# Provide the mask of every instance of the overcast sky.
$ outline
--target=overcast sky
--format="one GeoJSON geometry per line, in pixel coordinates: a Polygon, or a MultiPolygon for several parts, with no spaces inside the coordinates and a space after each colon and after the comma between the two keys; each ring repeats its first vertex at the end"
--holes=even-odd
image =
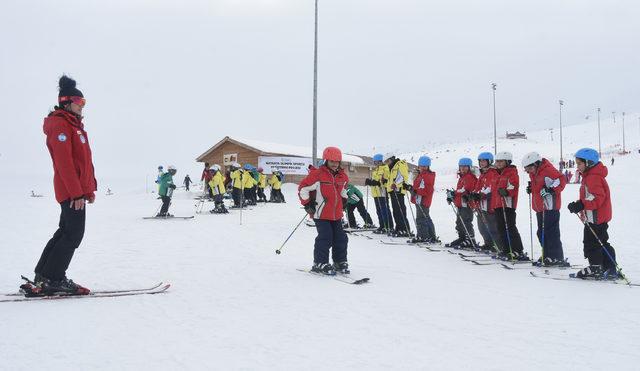
{"type": "MultiPolygon", "coordinates": [[[[58,77],[64,72],[76,78],[87,99],[85,123],[94,148],[96,169],[100,175],[152,173],[157,164],[174,164],[187,172],[199,168],[193,160],[226,134],[284,143],[310,145],[312,116],[313,0],[217,0],[201,1],[127,0],[4,1],[0,14],[0,106],[2,110],[0,142],[0,165],[11,174],[23,171],[51,173],[51,167],[42,132],[42,119],[56,102],[58,77]]],[[[579,123],[599,105],[607,118],[613,111],[635,113],[628,118],[637,124],[640,100],[640,4],[636,1],[541,0],[531,1],[320,0],[319,145],[334,144],[356,153],[371,154],[372,149],[411,151],[431,142],[492,134],[491,82],[497,83],[498,131],[543,129],[558,124],[558,99],[565,99],[565,122],[579,123]]]]}

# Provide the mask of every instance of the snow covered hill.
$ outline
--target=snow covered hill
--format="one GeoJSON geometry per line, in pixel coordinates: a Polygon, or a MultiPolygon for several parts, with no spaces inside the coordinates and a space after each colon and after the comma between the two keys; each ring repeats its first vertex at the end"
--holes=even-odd
{"type": "MultiPolygon", "coordinates": [[[[353,276],[372,278],[369,284],[356,286],[296,271],[311,266],[315,230],[302,224],[278,256],[274,252],[305,214],[296,201],[294,185],[284,187],[288,203],[259,205],[241,215],[237,210],[227,215],[196,215],[195,220],[142,220],[159,207],[154,195],[127,188],[107,198],[102,188],[97,202],[89,207],[86,236],[70,267],[69,276],[93,289],[152,284],[162,280],[173,284],[168,294],[108,299],[0,304],[0,369],[12,370],[124,369],[129,370],[272,369],[289,370],[417,369],[538,370],[597,369],[636,370],[640,361],[640,289],[592,282],[554,281],[530,277],[528,269],[505,270],[497,265],[477,266],[446,252],[429,252],[418,247],[387,245],[358,236],[350,236],[349,255],[353,276]]],[[[30,274],[45,242],[55,230],[59,211],[50,188],[42,187],[43,198],[28,198],[32,180],[18,179],[18,183],[0,182],[0,193],[5,212],[0,217],[0,233],[3,237],[0,265],[0,292],[16,291],[20,274],[30,274]]],[[[631,280],[640,282],[640,261],[636,233],[640,180],[635,176],[640,158],[637,152],[617,158],[614,166],[609,167],[614,211],[610,232],[621,266],[631,280]]],[[[433,158],[440,190],[452,184],[458,157],[489,149],[489,142],[448,144],[428,152],[433,158]]],[[[561,227],[565,253],[573,264],[583,264],[581,223],[563,209],[561,227]]],[[[454,239],[454,216],[441,190],[435,196],[432,211],[436,229],[443,241],[454,239]]],[[[538,148],[546,157],[559,151],[545,137],[532,133],[526,142],[500,142],[502,149],[511,143],[517,164],[522,153],[538,148]]],[[[177,215],[194,215],[195,193],[177,192],[171,211],[177,215]]],[[[530,251],[529,218],[524,190],[518,212],[518,221],[526,252],[530,251]]],[[[579,134],[584,127],[568,127],[564,135],[567,155],[587,141],[579,134]]],[[[563,194],[565,203],[577,197],[577,185],[569,185],[563,194]]],[[[534,258],[541,251],[534,240],[534,258]]],[[[607,143],[607,153],[616,148],[607,143]]]]}

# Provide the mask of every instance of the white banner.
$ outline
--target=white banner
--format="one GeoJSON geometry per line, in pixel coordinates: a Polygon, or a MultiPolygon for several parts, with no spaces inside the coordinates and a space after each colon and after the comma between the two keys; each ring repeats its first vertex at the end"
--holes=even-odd
{"type": "Polygon", "coordinates": [[[265,174],[271,174],[276,170],[281,172],[286,175],[308,175],[308,169],[312,162],[312,158],[296,157],[275,157],[259,156],[258,161],[258,167],[263,168],[265,174]]]}

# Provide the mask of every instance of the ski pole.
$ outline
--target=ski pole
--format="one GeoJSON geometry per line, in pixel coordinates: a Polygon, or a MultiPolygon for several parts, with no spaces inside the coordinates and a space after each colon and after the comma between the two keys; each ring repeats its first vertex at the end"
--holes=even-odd
{"type": "MultiPolygon", "coordinates": [[[[296,226],[282,244],[275,252],[277,255],[281,254],[281,251],[285,245],[299,227],[309,214],[307,213],[306,212],[304,216],[296,226]]],[[[323,201],[317,209],[321,208],[325,201],[323,199],[323,201]]]]}
{"type": "MultiPolygon", "coordinates": [[[[532,216],[532,197],[530,193],[529,194],[529,213],[530,234],[530,244],[531,256],[533,260],[533,235],[532,216]]],[[[540,260],[542,261],[545,259],[543,258],[540,260]]],[[[544,246],[543,249],[544,251],[544,246]]]]}
{"type": "MultiPolygon", "coordinates": [[[[405,211],[399,206],[401,206],[398,198],[396,193],[402,193],[400,192],[392,192],[392,203],[394,199],[395,199],[398,210],[399,209],[402,219],[402,223],[403,223],[408,236],[406,237],[410,237],[411,233],[408,225],[408,221],[405,215],[405,211]],[[394,198],[393,193],[395,193],[396,195],[394,198]]],[[[397,221],[396,224],[397,226],[397,221]]]]}
{"type": "Polygon", "coordinates": [[[476,248],[474,239],[472,238],[465,224],[460,215],[456,206],[452,203],[450,204],[458,220],[463,227],[464,230],[467,237],[471,242],[474,248],[476,248]]]}
{"type": "Polygon", "coordinates": [[[491,229],[489,223],[480,209],[481,208],[475,208],[478,220],[482,222],[484,225],[492,241],[493,245],[493,249],[498,253],[501,251],[498,248],[498,244],[494,236],[491,232],[491,229]]]}
{"type": "Polygon", "coordinates": [[[502,204],[502,209],[505,227],[505,231],[508,243],[509,249],[510,260],[513,260],[513,254],[511,240],[507,219],[506,212],[506,201],[504,196],[501,196],[502,204]]]}
{"type": "Polygon", "coordinates": [[[410,211],[412,215],[412,218],[414,222],[414,224],[416,228],[416,233],[417,231],[417,221],[416,216],[413,211],[413,209],[411,205],[411,199],[408,193],[404,194],[407,196],[408,200],[408,206],[410,211]]]}
{"type": "Polygon", "coordinates": [[[585,226],[589,229],[600,245],[605,252],[608,257],[615,266],[615,267],[617,271],[622,277],[626,282],[629,286],[631,284],[630,282],[622,272],[621,268],[619,266],[616,261],[612,256],[601,240],[595,232],[589,223],[578,214],[576,214],[576,215],[585,226]]]}

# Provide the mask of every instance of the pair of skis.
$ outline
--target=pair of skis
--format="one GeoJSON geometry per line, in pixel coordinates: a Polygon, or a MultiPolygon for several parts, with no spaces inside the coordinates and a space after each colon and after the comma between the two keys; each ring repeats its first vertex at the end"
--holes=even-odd
{"type": "Polygon", "coordinates": [[[363,278],[358,278],[358,279],[350,277],[349,274],[336,273],[335,275],[328,275],[320,273],[314,272],[308,269],[302,269],[300,267],[297,271],[303,272],[311,274],[315,276],[324,277],[330,277],[338,281],[349,284],[359,285],[370,282],[370,278],[367,277],[363,278]]]}
{"type": "MultiPolygon", "coordinates": [[[[146,288],[121,289],[107,290],[98,290],[90,292],[88,295],[76,295],[62,294],[46,296],[37,296],[27,297],[22,293],[8,293],[0,296],[0,303],[5,302],[22,302],[29,301],[52,300],[77,299],[100,298],[131,296],[142,295],[152,295],[164,293],[169,289],[171,284],[161,282],[157,284],[146,288]]],[[[25,276],[21,277],[33,285],[25,276]]]]}
{"type": "Polygon", "coordinates": [[[621,279],[614,280],[590,278],[586,279],[580,278],[570,275],[554,275],[549,271],[545,271],[543,275],[536,272],[530,271],[530,275],[533,277],[546,279],[568,281],[584,281],[598,283],[603,283],[614,284],[633,287],[636,286],[640,286],[638,283],[625,282],[621,279]]]}

